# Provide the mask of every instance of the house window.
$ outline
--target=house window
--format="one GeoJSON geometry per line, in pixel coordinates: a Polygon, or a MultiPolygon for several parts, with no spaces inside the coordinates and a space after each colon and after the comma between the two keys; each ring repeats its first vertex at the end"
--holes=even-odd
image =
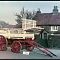
{"type": "Polygon", "coordinates": [[[51,26],[51,31],[58,31],[58,26],[51,26]]]}

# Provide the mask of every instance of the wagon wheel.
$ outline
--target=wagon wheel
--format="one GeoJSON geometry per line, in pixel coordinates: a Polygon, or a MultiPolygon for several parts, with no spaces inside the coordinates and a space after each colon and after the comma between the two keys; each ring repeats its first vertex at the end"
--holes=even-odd
{"type": "Polygon", "coordinates": [[[32,51],[34,48],[34,46],[29,46],[26,48],[28,51],[32,51]]]}
{"type": "Polygon", "coordinates": [[[8,43],[7,38],[4,42],[6,43],[3,43],[2,47],[3,51],[6,51],[7,49],[8,43]]]}
{"type": "Polygon", "coordinates": [[[15,53],[19,53],[22,48],[22,46],[20,42],[19,41],[15,41],[12,43],[11,50],[11,51],[15,53]]]}
{"type": "Polygon", "coordinates": [[[1,44],[1,51],[6,51],[7,49],[7,48],[6,44],[1,44]]]}
{"type": "Polygon", "coordinates": [[[32,51],[34,48],[34,41],[29,41],[26,43],[28,43],[26,48],[28,51],[32,51]]]}
{"type": "Polygon", "coordinates": [[[0,35],[0,51],[3,51],[7,50],[7,40],[4,36],[0,35]]]}

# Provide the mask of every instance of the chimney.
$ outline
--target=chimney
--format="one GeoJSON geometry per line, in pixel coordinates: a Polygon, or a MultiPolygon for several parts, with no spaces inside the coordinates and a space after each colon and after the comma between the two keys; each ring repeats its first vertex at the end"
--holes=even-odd
{"type": "Polygon", "coordinates": [[[40,9],[39,7],[37,13],[41,13],[40,9]]]}
{"type": "Polygon", "coordinates": [[[58,14],[58,7],[56,6],[54,6],[53,12],[54,16],[56,14],[58,14]]]}

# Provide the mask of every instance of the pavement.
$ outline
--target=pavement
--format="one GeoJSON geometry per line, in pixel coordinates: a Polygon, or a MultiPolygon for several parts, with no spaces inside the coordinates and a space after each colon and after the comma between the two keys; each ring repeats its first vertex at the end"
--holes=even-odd
{"type": "Polygon", "coordinates": [[[40,51],[36,48],[33,48],[35,49],[31,52],[28,53],[30,54],[24,54],[22,53],[26,51],[27,52],[29,51],[23,50],[22,49],[20,53],[15,53],[11,52],[11,48],[9,47],[8,46],[7,51],[0,51],[0,59],[60,59],[60,50],[56,49],[49,49],[50,51],[57,55],[57,57],[53,56],[54,57],[50,57],[40,51]]]}

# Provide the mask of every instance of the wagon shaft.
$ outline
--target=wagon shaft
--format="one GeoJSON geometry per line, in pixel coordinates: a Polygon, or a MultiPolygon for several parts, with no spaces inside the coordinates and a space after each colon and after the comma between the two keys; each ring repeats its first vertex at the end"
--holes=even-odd
{"type": "Polygon", "coordinates": [[[34,42],[35,47],[38,49],[40,50],[38,51],[41,51],[51,57],[52,57],[52,55],[57,57],[57,55],[56,55],[52,52],[48,50],[48,49],[36,42],[34,42]],[[42,48],[42,49],[41,50],[41,48],[42,48]]]}

